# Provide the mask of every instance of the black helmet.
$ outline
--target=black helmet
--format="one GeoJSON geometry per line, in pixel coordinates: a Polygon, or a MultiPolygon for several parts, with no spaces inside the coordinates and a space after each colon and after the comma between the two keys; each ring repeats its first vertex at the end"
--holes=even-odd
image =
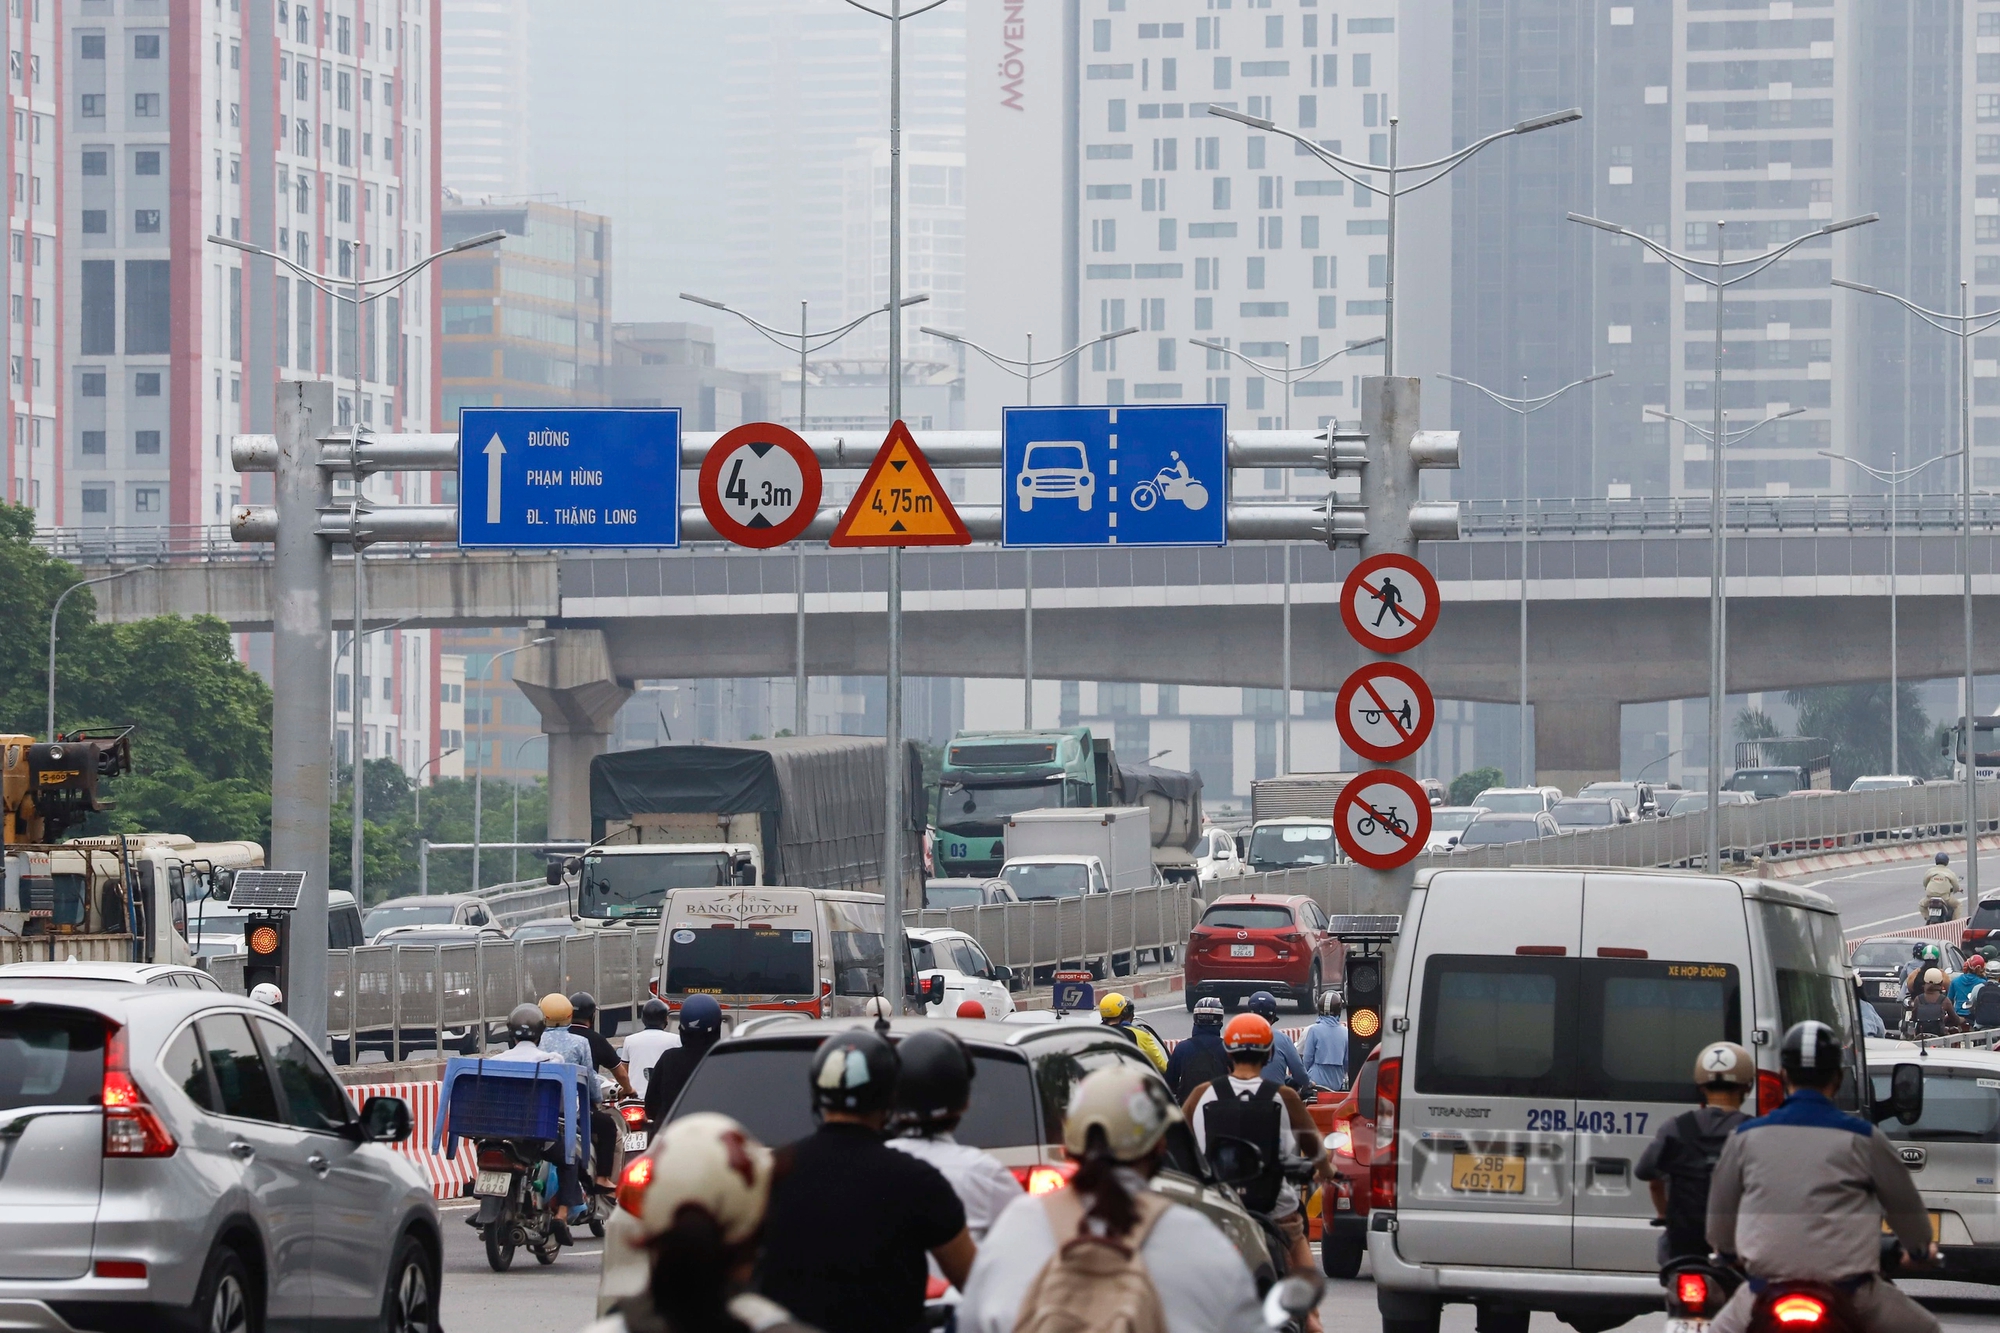
{"type": "Polygon", "coordinates": [[[650,1029],[664,1029],[668,1022],[670,1010],[666,1003],[656,997],[647,1000],[641,1009],[641,1018],[643,1026],[650,1029]]]}
{"type": "Polygon", "coordinates": [[[593,994],[587,991],[579,991],[569,997],[573,1009],[572,1024],[592,1025],[595,1019],[598,1005],[593,994]]]}
{"type": "Polygon", "coordinates": [[[865,1114],[890,1108],[900,1067],[897,1053],[887,1040],[871,1030],[859,1029],[837,1033],[822,1042],[815,1053],[809,1071],[815,1112],[836,1111],[865,1114]]]}
{"type": "Polygon", "coordinates": [[[896,1050],[900,1070],[896,1086],[895,1105],[900,1117],[920,1126],[956,1119],[967,1107],[976,1066],[957,1037],[946,1031],[924,1031],[906,1038],[896,1050]]]}
{"type": "Polygon", "coordinates": [[[1226,1013],[1223,1003],[1218,997],[1208,996],[1197,1000],[1192,1010],[1192,1024],[1195,1028],[1219,1030],[1225,1021],[1226,1013]]]}
{"type": "Polygon", "coordinates": [[[1827,1023],[1809,1019],[1793,1024],[1784,1035],[1781,1046],[1781,1059],[1784,1072],[1796,1082],[1817,1087],[1825,1084],[1841,1071],[1842,1049],[1838,1036],[1827,1023]]]}
{"type": "Polygon", "coordinates": [[[1268,1022],[1275,1023],[1278,1016],[1278,1002],[1270,991],[1260,990],[1248,996],[1246,1007],[1250,1012],[1262,1017],[1268,1022]]]}
{"type": "Polygon", "coordinates": [[[545,1030],[546,1024],[540,1009],[536,1004],[525,1002],[514,1007],[509,1014],[507,1028],[510,1039],[517,1042],[538,1043],[545,1030]]]}
{"type": "Polygon", "coordinates": [[[1949,865],[1949,857],[1947,853],[1941,851],[1935,854],[1934,859],[1935,864],[1942,866],[1949,865]]]}
{"type": "Polygon", "coordinates": [[[720,1034],[722,1012],[719,1003],[709,995],[693,995],[681,1007],[680,1029],[683,1035],[699,1037],[714,1037],[720,1034]]]}

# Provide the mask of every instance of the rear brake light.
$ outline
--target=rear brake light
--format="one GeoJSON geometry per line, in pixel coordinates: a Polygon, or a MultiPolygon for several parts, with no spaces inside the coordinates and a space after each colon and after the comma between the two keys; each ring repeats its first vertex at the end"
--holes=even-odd
{"type": "Polygon", "coordinates": [[[940,1277],[934,1275],[927,1277],[925,1296],[926,1301],[933,1301],[942,1299],[950,1289],[949,1284],[940,1277]]]}
{"type": "Polygon", "coordinates": [[[1370,1187],[1371,1209],[1395,1209],[1397,1205],[1397,1175],[1398,1163],[1397,1140],[1401,1058],[1385,1058],[1380,1061],[1377,1076],[1374,1150],[1370,1166],[1370,1187]]]}
{"type": "Polygon", "coordinates": [[[1756,1111],[1758,1115],[1767,1115],[1779,1108],[1785,1099],[1785,1092],[1782,1080],[1778,1074],[1770,1071],[1759,1071],[1757,1085],[1757,1102],[1756,1111]]]}
{"type": "Polygon", "coordinates": [[[1695,1272],[1682,1272],[1676,1276],[1675,1299],[1685,1312],[1699,1318],[1705,1310],[1708,1299],[1708,1282],[1703,1274],[1695,1272]]]}
{"type": "Polygon", "coordinates": [[[1527,956],[1566,956],[1566,947],[1559,945],[1523,945],[1517,947],[1514,952],[1518,955],[1527,956]]]}
{"type": "Polygon", "coordinates": [[[1303,937],[1295,932],[1280,933],[1275,937],[1278,942],[1290,945],[1298,945],[1303,943],[1303,937]]]}
{"type": "Polygon", "coordinates": [[[497,1170],[510,1171],[516,1168],[511,1157],[504,1150],[490,1149],[479,1153],[477,1166],[482,1170],[497,1170]]]}
{"type": "Polygon", "coordinates": [[[1059,1163],[1014,1167],[1010,1169],[1025,1192],[1032,1195],[1040,1195],[1054,1192],[1065,1188],[1078,1169],[1075,1163],[1059,1163]]]}
{"type": "Polygon", "coordinates": [[[642,1125],[646,1117],[645,1107],[636,1104],[620,1107],[620,1115],[627,1125],[642,1125]]]}
{"type": "Polygon", "coordinates": [[[1780,1325],[1810,1327],[1821,1325],[1827,1311],[1824,1303],[1817,1298],[1803,1293],[1794,1293],[1780,1298],[1771,1305],[1771,1312],[1780,1325]]]}
{"type": "Polygon", "coordinates": [[[95,1261],[93,1268],[94,1275],[99,1278],[114,1279],[131,1279],[144,1280],[147,1276],[147,1267],[144,1262],[124,1260],[100,1260],[95,1261]]]}
{"type": "Polygon", "coordinates": [[[124,1027],[107,1024],[101,1103],[103,1110],[102,1154],[107,1157],[163,1157],[173,1155],[178,1146],[130,1077],[128,1039],[124,1027]]]}
{"type": "Polygon", "coordinates": [[[641,1217],[645,1195],[653,1177],[655,1167],[654,1160],[649,1156],[640,1156],[627,1165],[620,1179],[617,1190],[617,1203],[622,1210],[636,1217],[641,1217]]]}
{"type": "Polygon", "coordinates": [[[1607,946],[1601,946],[1596,951],[1598,957],[1613,959],[1648,959],[1648,952],[1644,949],[1627,947],[1607,946]]]}

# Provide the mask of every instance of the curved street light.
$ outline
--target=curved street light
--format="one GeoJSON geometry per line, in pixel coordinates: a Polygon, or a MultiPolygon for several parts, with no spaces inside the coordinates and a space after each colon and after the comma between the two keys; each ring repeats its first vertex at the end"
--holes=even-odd
{"type": "Polygon", "coordinates": [[[472,888],[475,893],[480,887],[480,868],[482,833],[483,781],[484,758],[483,739],[484,727],[492,696],[487,688],[488,674],[499,661],[527,649],[556,641],[554,635],[545,635],[529,642],[494,654],[480,673],[480,705],[476,720],[475,746],[473,751],[475,779],[475,799],[473,815],[472,888]]]}
{"type": "Polygon", "coordinates": [[[82,588],[114,581],[138,572],[157,569],[161,566],[157,563],[133,567],[108,575],[76,582],[59,594],[53,605],[50,618],[47,675],[47,705],[46,728],[48,741],[55,741],[56,651],[59,615],[63,602],[73,593],[82,588]]]}

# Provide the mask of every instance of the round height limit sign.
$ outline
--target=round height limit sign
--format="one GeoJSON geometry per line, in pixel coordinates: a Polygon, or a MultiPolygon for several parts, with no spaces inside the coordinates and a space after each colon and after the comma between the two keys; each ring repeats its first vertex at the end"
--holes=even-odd
{"type": "Polygon", "coordinates": [[[816,515],[822,491],[821,469],[808,443],[794,431],[775,423],[748,423],[724,433],[707,452],[700,471],[698,490],[702,511],[722,538],[740,546],[765,549],[783,545],[801,535],[816,515]]]}

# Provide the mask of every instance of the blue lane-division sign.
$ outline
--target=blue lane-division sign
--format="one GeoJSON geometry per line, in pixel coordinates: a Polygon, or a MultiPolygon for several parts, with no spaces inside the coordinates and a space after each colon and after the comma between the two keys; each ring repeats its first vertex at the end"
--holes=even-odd
{"type": "Polygon", "coordinates": [[[1225,407],[1221,405],[1004,408],[1003,538],[1009,547],[1168,546],[1219,546],[1226,543],[1227,480],[1225,407]]]}
{"type": "Polygon", "coordinates": [[[465,408],[460,417],[459,540],[464,547],[676,547],[679,543],[681,437],[679,409],[465,408]]]}

